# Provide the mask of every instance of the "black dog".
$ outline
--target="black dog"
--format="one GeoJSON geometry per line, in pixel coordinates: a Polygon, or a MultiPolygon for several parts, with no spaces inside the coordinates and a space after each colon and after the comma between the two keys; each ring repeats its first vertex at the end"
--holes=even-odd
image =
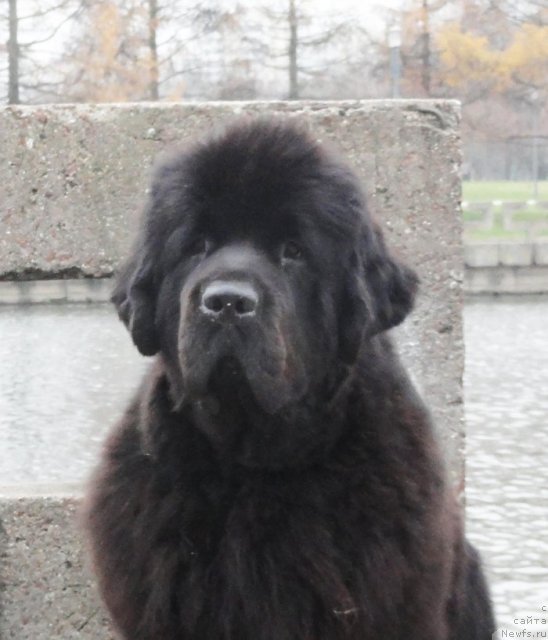
{"type": "Polygon", "coordinates": [[[173,157],[157,171],[142,231],[133,256],[119,278],[113,299],[140,352],[157,356],[152,371],[109,440],[87,501],[86,522],[102,594],[123,639],[143,640],[488,640],[495,628],[477,554],[464,540],[458,508],[449,490],[427,410],[419,399],[384,332],[402,321],[411,309],[418,279],[388,254],[379,228],[372,223],[354,175],[294,125],[259,121],[232,127],[225,134],[173,157]]]}

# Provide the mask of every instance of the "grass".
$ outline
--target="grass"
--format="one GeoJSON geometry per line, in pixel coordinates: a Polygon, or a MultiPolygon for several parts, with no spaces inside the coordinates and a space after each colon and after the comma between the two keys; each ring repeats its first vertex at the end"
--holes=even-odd
{"type": "MultiPolygon", "coordinates": [[[[496,200],[519,202],[524,202],[533,198],[533,183],[525,181],[463,181],[463,200],[470,202],[489,202],[496,200]]],[[[541,181],[538,185],[538,200],[543,201],[548,201],[548,181],[541,181]]]]}
{"type": "Polygon", "coordinates": [[[492,226],[489,228],[476,228],[471,224],[467,227],[467,223],[474,223],[483,220],[484,215],[480,212],[473,209],[467,209],[463,211],[463,218],[465,225],[465,238],[472,240],[481,241],[489,240],[516,241],[528,240],[534,227],[534,236],[538,238],[545,237],[548,233],[548,210],[540,210],[533,207],[528,207],[520,211],[512,213],[512,219],[517,228],[505,228],[504,217],[502,213],[497,211],[492,219],[492,226]]]}
{"type": "Polygon", "coordinates": [[[519,241],[527,241],[527,234],[523,231],[507,230],[499,228],[493,228],[491,229],[485,229],[465,230],[465,239],[479,241],[519,241]]]}
{"type": "MultiPolygon", "coordinates": [[[[548,209],[544,210],[529,208],[525,208],[522,210],[511,212],[511,218],[514,223],[544,223],[548,224],[548,209]]],[[[484,220],[485,214],[484,212],[476,210],[473,208],[467,208],[462,211],[463,219],[465,223],[470,222],[479,222],[484,220]]],[[[495,224],[503,225],[503,216],[502,212],[496,212],[494,216],[495,224]]]]}
{"type": "MultiPolygon", "coordinates": [[[[465,238],[478,241],[492,240],[513,241],[527,240],[533,232],[535,237],[545,237],[548,233],[548,209],[534,204],[526,205],[527,200],[532,199],[533,187],[532,182],[496,181],[478,181],[474,182],[466,181],[463,185],[463,200],[469,203],[467,208],[463,210],[463,218],[465,225],[465,238]],[[515,225],[522,228],[505,228],[503,212],[497,207],[493,210],[492,227],[488,229],[478,228],[472,223],[481,222],[485,215],[474,207],[474,203],[488,203],[495,200],[525,203],[522,209],[511,213],[512,220],[515,225]]],[[[548,202],[548,181],[539,182],[539,192],[537,201],[548,202]]]]}
{"type": "Polygon", "coordinates": [[[548,223],[548,210],[540,210],[532,208],[529,208],[513,213],[512,217],[515,222],[544,222],[548,223]]]}
{"type": "Polygon", "coordinates": [[[484,212],[467,209],[464,209],[462,213],[464,222],[477,222],[482,221],[484,217],[484,212]]]}

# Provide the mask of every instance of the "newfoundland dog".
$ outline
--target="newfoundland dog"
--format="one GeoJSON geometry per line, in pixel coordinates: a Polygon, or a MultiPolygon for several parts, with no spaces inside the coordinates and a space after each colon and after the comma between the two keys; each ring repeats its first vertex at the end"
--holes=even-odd
{"type": "Polygon", "coordinates": [[[371,220],[355,175],[295,124],[255,120],[230,127],[223,134],[176,154],[157,169],[138,242],[118,281],[112,298],[140,353],[156,358],[136,397],[108,440],[85,505],[85,523],[101,593],[121,638],[128,640],[489,640],[495,627],[477,553],[464,539],[460,511],[448,486],[428,412],[409,380],[385,331],[401,322],[412,308],[417,276],[388,252],[379,227],[371,220]]]}

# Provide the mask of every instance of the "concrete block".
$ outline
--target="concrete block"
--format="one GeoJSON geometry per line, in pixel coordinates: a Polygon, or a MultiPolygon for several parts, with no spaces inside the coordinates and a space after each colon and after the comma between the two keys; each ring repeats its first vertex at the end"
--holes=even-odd
{"type": "MultiPolygon", "coordinates": [[[[463,424],[461,382],[463,366],[461,309],[462,299],[462,262],[459,167],[461,158],[458,128],[459,108],[455,101],[402,101],[284,102],[95,105],[11,106],[0,109],[0,148],[7,161],[0,165],[0,225],[5,232],[0,235],[0,280],[49,278],[102,277],[110,275],[127,253],[145,196],[152,159],[170,147],[201,136],[240,116],[270,115],[301,120],[320,140],[335,145],[355,168],[365,184],[372,210],[387,231],[387,242],[420,273],[422,287],[416,311],[398,333],[404,355],[430,404],[456,476],[462,476],[463,424]]],[[[68,296],[72,284],[67,289],[51,291],[54,296],[68,296]]]]}
{"type": "Polygon", "coordinates": [[[499,260],[501,265],[508,266],[530,266],[533,262],[533,247],[532,243],[506,243],[504,244],[499,244],[499,260]]]}
{"type": "Polygon", "coordinates": [[[112,278],[106,278],[96,279],[86,278],[84,279],[42,280],[8,281],[0,281],[0,304],[36,304],[60,302],[109,302],[112,288],[112,278]]]}
{"type": "Polygon", "coordinates": [[[459,162],[457,125],[458,109],[454,102],[414,101],[395,103],[379,101],[335,102],[163,104],[15,106],[0,108],[0,145],[8,162],[2,164],[0,186],[1,219],[6,231],[0,238],[0,275],[26,279],[54,273],[66,276],[77,272],[90,276],[109,275],[126,252],[143,202],[150,167],[155,157],[167,148],[201,136],[240,116],[272,114],[299,119],[308,124],[319,138],[333,141],[356,166],[383,214],[389,219],[391,210],[399,205],[399,233],[411,228],[430,215],[425,205],[452,209],[459,185],[456,169],[459,162]],[[436,200],[442,191],[450,193],[453,199],[446,203],[436,200]],[[420,186],[422,194],[412,190],[420,186]]]}
{"type": "Polygon", "coordinates": [[[498,244],[492,243],[490,244],[467,244],[464,248],[464,253],[465,265],[468,267],[491,267],[499,265],[499,255],[498,244]]]}
{"type": "Polygon", "coordinates": [[[0,496],[0,551],[2,584],[1,595],[0,636],[4,640],[113,640],[114,636],[111,630],[105,613],[95,591],[93,582],[86,568],[80,533],[77,524],[77,499],[66,495],[58,488],[50,488],[49,492],[57,495],[26,497],[20,498],[0,496]]]}
{"type": "Polygon", "coordinates": [[[499,265],[498,267],[483,267],[466,269],[465,286],[466,294],[490,295],[495,294],[525,295],[544,294],[548,289],[548,265],[538,266],[511,267],[499,265]]]}
{"type": "Polygon", "coordinates": [[[109,301],[112,287],[112,278],[102,278],[100,279],[74,279],[66,280],[66,289],[67,301],[74,302],[104,302],[109,301]]]}
{"type": "Polygon", "coordinates": [[[534,243],[533,258],[534,264],[541,266],[545,266],[548,265],[548,242],[539,242],[534,243]]]}
{"type": "Polygon", "coordinates": [[[0,282],[0,304],[19,304],[21,301],[21,288],[17,285],[20,283],[7,281],[5,282],[0,282]]]}
{"type": "Polygon", "coordinates": [[[20,291],[20,302],[24,304],[35,302],[61,302],[66,300],[66,282],[63,280],[30,280],[28,281],[22,281],[18,283],[20,291]]]}
{"type": "Polygon", "coordinates": [[[545,294],[548,290],[548,265],[546,266],[514,267],[515,287],[513,293],[524,294],[545,294]]]}

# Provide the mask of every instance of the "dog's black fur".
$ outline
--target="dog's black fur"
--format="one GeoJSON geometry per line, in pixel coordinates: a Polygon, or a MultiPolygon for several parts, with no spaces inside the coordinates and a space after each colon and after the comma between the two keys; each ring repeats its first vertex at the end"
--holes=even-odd
{"type": "Polygon", "coordinates": [[[295,125],[257,121],[232,126],[225,134],[173,157],[157,170],[142,231],[133,255],[119,277],[113,299],[140,352],[157,356],[151,372],[109,440],[88,496],[85,519],[102,594],[122,639],[132,640],[488,640],[495,628],[478,558],[463,536],[458,508],[448,487],[427,411],[414,390],[384,331],[401,322],[411,309],[417,285],[416,275],[389,255],[379,228],[371,221],[354,175],[295,125]],[[208,291],[224,290],[229,282],[227,298],[207,298],[208,291]],[[234,286],[243,296],[228,297],[234,286]]]}

